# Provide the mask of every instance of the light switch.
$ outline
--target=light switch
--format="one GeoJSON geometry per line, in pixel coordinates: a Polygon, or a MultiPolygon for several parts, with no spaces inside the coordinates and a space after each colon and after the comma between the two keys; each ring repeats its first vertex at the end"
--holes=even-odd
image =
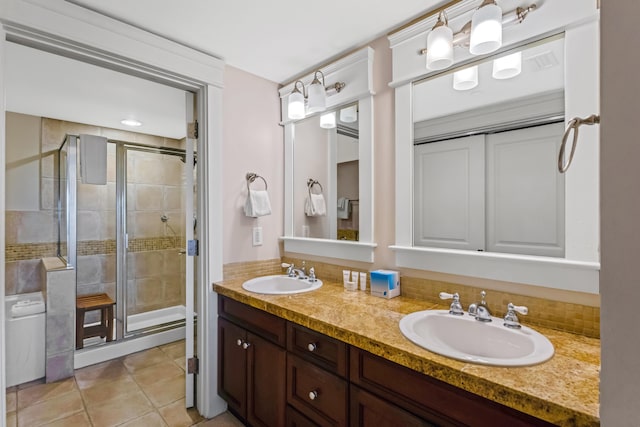
{"type": "Polygon", "coordinates": [[[253,247],[254,246],[261,246],[263,243],[262,227],[253,227],[252,240],[253,247]]]}

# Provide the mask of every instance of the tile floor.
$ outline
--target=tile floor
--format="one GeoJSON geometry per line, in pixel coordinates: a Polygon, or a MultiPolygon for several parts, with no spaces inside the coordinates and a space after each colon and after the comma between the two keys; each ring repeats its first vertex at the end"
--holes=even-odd
{"type": "Polygon", "coordinates": [[[179,341],[114,360],[76,370],[74,377],[46,385],[40,380],[7,389],[7,427],[58,426],[62,427],[91,426],[97,427],[118,426],[162,426],[239,427],[244,425],[228,412],[209,420],[202,418],[195,409],[185,410],[184,405],[184,341],[179,341]]]}

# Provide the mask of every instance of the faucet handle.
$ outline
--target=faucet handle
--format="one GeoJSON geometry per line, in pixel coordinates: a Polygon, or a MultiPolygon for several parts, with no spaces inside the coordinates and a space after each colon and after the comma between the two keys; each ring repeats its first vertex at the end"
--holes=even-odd
{"type": "Polygon", "coordinates": [[[458,293],[453,294],[445,292],[440,292],[439,297],[442,299],[453,299],[453,302],[451,303],[449,313],[455,315],[463,315],[464,313],[462,306],[460,302],[458,293]]]}
{"type": "Polygon", "coordinates": [[[516,306],[512,303],[509,303],[507,307],[507,313],[504,318],[504,326],[511,328],[517,329],[521,328],[518,317],[517,318],[516,312],[524,315],[528,315],[528,308],[525,306],[516,306]]]}
{"type": "Polygon", "coordinates": [[[316,282],[317,280],[316,276],[315,275],[315,271],[314,267],[312,267],[309,269],[309,273],[308,278],[309,282],[316,282]]]}
{"type": "Polygon", "coordinates": [[[295,267],[293,263],[282,263],[281,266],[283,268],[287,268],[287,270],[286,274],[290,277],[296,276],[295,275],[294,269],[295,267]]]}

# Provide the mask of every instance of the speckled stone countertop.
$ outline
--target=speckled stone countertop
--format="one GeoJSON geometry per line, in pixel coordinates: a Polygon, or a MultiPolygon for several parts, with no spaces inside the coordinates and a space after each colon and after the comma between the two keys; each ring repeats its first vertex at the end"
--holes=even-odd
{"type": "MultiPolygon", "coordinates": [[[[539,327],[533,328],[547,337],[555,346],[555,354],[551,360],[536,366],[512,368],[491,367],[466,363],[435,354],[414,344],[404,337],[399,328],[399,321],[405,314],[426,309],[442,309],[447,307],[404,297],[399,297],[388,300],[371,296],[368,291],[346,292],[341,284],[327,281],[316,291],[292,295],[262,295],[245,291],[241,286],[244,280],[234,279],[213,284],[214,290],[220,294],[338,339],[402,365],[478,395],[555,424],[563,426],[599,426],[599,396],[600,340],[539,327]]],[[[526,316],[522,321],[526,326],[526,316]]]]}

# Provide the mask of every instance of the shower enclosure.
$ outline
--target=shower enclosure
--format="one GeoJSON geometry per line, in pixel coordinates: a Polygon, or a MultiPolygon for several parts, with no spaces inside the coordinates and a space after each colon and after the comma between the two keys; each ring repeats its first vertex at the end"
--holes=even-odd
{"type": "MultiPolygon", "coordinates": [[[[100,293],[106,293],[116,302],[115,341],[166,330],[185,325],[186,299],[194,296],[187,285],[187,262],[196,262],[185,254],[186,240],[192,239],[196,223],[193,213],[193,178],[195,171],[195,161],[190,168],[186,163],[187,158],[186,141],[171,140],[171,146],[158,146],[108,139],[107,150],[107,180],[105,185],[82,184],[79,174],[80,136],[68,134],[58,151],[58,255],[77,270],[76,296],[100,293]]],[[[98,312],[87,313],[85,326],[99,321],[98,312]]],[[[84,348],[103,343],[104,339],[96,337],[85,340],[84,348]]],[[[189,277],[193,291],[193,273],[189,277]]]]}

